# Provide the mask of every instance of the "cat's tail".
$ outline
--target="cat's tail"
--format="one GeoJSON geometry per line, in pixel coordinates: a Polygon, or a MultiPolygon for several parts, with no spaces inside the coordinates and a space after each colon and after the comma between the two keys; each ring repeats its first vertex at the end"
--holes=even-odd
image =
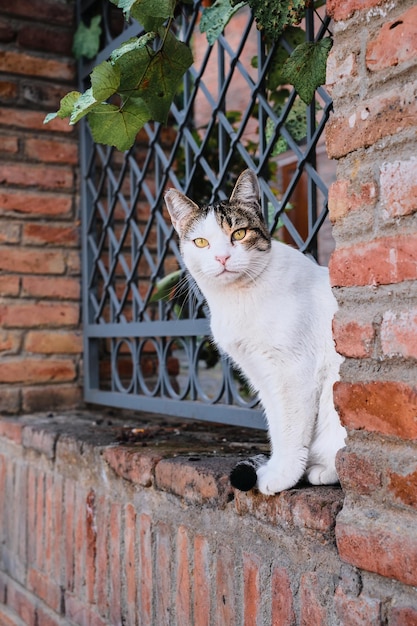
{"type": "Polygon", "coordinates": [[[233,487],[242,491],[248,491],[257,485],[257,469],[268,461],[268,456],[260,454],[248,458],[238,462],[232,470],[230,474],[230,481],[233,487]]]}

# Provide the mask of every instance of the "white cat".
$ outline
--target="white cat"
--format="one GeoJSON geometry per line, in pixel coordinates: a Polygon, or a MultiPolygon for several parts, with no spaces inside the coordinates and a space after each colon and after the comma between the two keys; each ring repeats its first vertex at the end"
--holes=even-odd
{"type": "Polygon", "coordinates": [[[338,481],[335,465],[335,454],[344,444],[345,430],[340,424],[333,402],[333,389],[342,359],[336,352],[332,336],[332,320],[338,306],[330,288],[327,268],[321,267],[295,249],[271,239],[260,209],[258,180],[252,170],[245,170],[240,176],[229,200],[210,206],[199,207],[179,191],[171,189],[164,196],[173,224],[180,238],[181,251],[186,266],[207,300],[213,337],[218,347],[232,358],[258,393],[267,418],[272,456],[252,459],[247,465],[256,478],[245,480],[243,463],[231,477],[233,486],[247,490],[257,481],[257,488],[264,494],[273,494],[292,487],[303,478],[314,484],[330,484],[338,481]]]}

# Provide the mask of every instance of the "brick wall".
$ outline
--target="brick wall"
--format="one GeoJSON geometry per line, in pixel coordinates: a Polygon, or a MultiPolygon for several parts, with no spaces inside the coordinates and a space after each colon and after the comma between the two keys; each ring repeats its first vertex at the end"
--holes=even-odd
{"type": "Polygon", "coordinates": [[[327,145],[329,155],[338,160],[338,179],[330,191],[330,208],[337,248],[331,260],[331,279],[341,308],[333,326],[338,350],[346,357],[341,380],[335,388],[335,398],[341,417],[349,432],[347,448],[339,454],[338,469],[346,495],[343,510],[337,520],[336,535],[339,554],[344,561],[362,570],[362,591],[338,591],[337,605],[360,617],[355,623],[375,623],[371,616],[380,612],[382,624],[417,624],[417,599],[404,601],[400,594],[417,584],[417,224],[416,156],[417,152],[417,8],[414,2],[401,1],[385,3],[330,0],[327,4],[335,19],[335,43],[328,66],[328,80],[332,85],[335,112],[328,126],[327,145]],[[390,596],[398,596],[395,604],[389,603],[390,596]]]}
{"type": "Polygon", "coordinates": [[[71,55],[72,37],[74,26],[74,8],[72,3],[42,0],[14,0],[2,4],[0,11],[0,357],[0,410],[10,413],[75,406],[80,400],[79,386],[81,345],[80,320],[80,266],[77,206],[77,174],[78,152],[76,132],[64,121],[59,120],[45,126],[43,120],[46,113],[56,109],[62,96],[74,86],[76,75],[75,63],[71,55]]]}

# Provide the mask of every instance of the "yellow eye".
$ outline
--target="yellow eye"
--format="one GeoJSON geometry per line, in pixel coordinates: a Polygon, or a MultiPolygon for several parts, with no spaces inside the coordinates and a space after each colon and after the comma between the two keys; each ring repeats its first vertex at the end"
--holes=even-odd
{"type": "Polygon", "coordinates": [[[204,238],[199,237],[195,239],[194,240],[194,244],[199,248],[204,248],[208,246],[209,244],[208,240],[204,238]]]}
{"type": "Polygon", "coordinates": [[[232,235],[232,240],[237,241],[243,240],[245,238],[247,231],[247,229],[237,229],[232,235]]]}

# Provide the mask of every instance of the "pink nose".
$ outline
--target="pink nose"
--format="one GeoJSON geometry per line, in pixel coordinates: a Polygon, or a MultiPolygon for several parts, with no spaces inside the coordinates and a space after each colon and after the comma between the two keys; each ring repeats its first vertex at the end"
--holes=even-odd
{"type": "Polygon", "coordinates": [[[225,266],[225,265],[227,261],[230,257],[230,255],[226,255],[228,256],[216,256],[215,259],[220,262],[221,265],[225,266]]]}

